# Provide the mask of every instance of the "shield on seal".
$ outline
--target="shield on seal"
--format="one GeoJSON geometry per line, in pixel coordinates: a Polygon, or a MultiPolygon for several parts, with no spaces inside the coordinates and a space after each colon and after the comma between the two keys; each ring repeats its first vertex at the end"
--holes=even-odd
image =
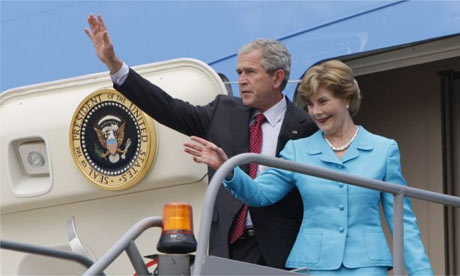
{"type": "Polygon", "coordinates": [[[117,141],[116,139],[110,138],[112,139],[108,139],[107,144],[107,148],[112,155],[116,153],[117,151],[118,146],[117,141]]]}

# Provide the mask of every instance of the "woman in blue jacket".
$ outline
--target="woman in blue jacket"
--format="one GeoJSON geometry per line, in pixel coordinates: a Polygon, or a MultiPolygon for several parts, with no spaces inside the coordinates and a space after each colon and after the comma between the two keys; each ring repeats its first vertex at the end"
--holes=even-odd
{"type": "MultiPolygon", "coordinates": [[[[387,223],[393,232],[393,195],[374,190],[284,170],[272,168],[253,180],[240,169],[235,167],[232,179],[224,181],[224,186],[235,196],[251,206],[264,206],[274,204],[295,188],[299,189],[304,205],[304,218],[295,243],[286,262],[286,267],[291,268],[307,267],[312,275],[387,275],[387,271],[392,267],[392,259],[388,245],[381,226],[379,203],[381,203],[387,223]]],[[[401,173],[400,154],[396,141],[368,132],[364,127],[355,125],[352,118],[359,110],[361,96],[359,88],[352,71],[348,66],[336,59],[311,67],[305,75],[299,87],[299,91],[307,104],[307,110],[320,130],[308,138],[289,141],[281,153],[281,157],[285,159],[402,185],[407,185],[401,173]]],[[[404,198],[404,260],[409,275],[433,275],[430,263],[424,249],[414,213],[412,211],[410,199],[404,198]]],[[[197,137],[191,138],[199,144],[185,143],[186,152],[192,154],[196,162],[205,163],[217,169],[227,158],[224,152],[214,144],[197,137]]]]}

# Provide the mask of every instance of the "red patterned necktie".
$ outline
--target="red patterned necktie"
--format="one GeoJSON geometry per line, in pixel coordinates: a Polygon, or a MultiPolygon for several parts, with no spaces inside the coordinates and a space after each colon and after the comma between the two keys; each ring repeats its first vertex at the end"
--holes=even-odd
{"type": "MultiPolygon", "coordinates": [[[[253,124],[249,127],[249,144],[251,153],[260,153],[262,147],[263,135],[261,125],[267,118],[262,114],[260,114],[255,117],[253,124]]],[[[232,244],[242,236],[244,232],[245,228],[245,224],[248,210],[248,207],[245,203],[236,217],[231,233],[230,238],[230,244],[232,244]]],[[[258,164],[254,163],[249,163],[249,175],[252,179],[256,177],[257,173],[258,164]]]]}

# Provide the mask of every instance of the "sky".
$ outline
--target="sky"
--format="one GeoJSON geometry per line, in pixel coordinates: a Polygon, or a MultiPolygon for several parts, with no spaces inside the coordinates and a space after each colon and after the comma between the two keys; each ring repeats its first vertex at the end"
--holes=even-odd
{"type": "MultiPolygon", "coordinates": [[[[310,65],[322,59],[341,56],[460,32],[460,1],[236,1],[41,1],[18,1],[0,0],[1,47],[0,92],[17,87],[106,71],[105,67],[97,58],[83,29],[87,25],[86,20],[90,13],[103,14],[118,55],[131,66],[184,57],[199,59],[211,65],[216,71],[224,73],[232,81],[236,81],[236,54],[240,46],[254,39],[264,37],[282,40],[291,52],[293,61],[291,79],[298,80],[310,65]]],[[[287,88],[292,92],[294,84],[287,88]]]]}

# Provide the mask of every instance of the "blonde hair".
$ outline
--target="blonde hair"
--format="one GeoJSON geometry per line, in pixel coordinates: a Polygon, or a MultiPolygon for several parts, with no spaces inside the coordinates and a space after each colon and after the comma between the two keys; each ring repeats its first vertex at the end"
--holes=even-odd
{"type": "Polygon", "coordinates": [[[324,87],[330,90],[336,98],[350,99],[350,104],[348,109],[352,117],[358,113],[361,100],[361,93],[357,82],[353,75],[353,72],[351,68],[339,60],[330,60],[321,63],[310,68],[306,73],[302,79],[298,89],[303,100],[309,102],[312,96],[317,92],[320,87],[324,87]]]}

